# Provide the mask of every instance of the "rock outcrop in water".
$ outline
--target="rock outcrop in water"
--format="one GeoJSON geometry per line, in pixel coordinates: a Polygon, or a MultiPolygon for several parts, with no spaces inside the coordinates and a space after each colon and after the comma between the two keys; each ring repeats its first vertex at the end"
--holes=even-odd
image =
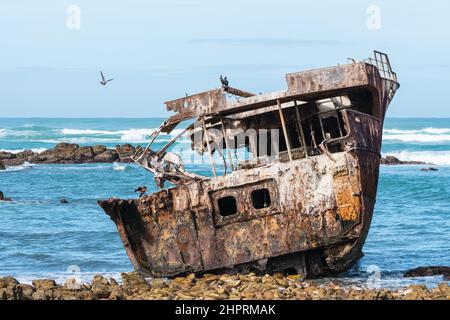
{"type": "Polygon", "coordinates": [[[71,280],[62,285],[57,285],[54,280],[45,279],[32,281],[32,285],[19,283],[16,279],[9,277],[0,278],[0,300],[96,300],[100,299],[121,300],[148,300],[153,299],[194,300],[259,299],[324,300],[422,300],[427,299],[446,300],[450,299],[450,288],[448,283],[442,283],[432,290],[423,285],[413,285],[399,290],[358,288],[354,286],[341,286],[333,282],[322,284],[312,281],[304,281],[297,275],[286,276],[282,274],[278,274],[259,276],[251,273],[246,275],[217,275],[207,274],[201,277],[197,277],[193,274],[183,277],[178,277],[171,280],[159,278],[147,280],[137,273],[122,273],[122,284],[118,284],[114,279],[108,279],[100,275],[96,275],[90,284],[78,284],[71,280]]]}
{"type": "Polygon", "coordinates": [[[420,165],[431,164],[429,163],[418,161],[403,161],[393,156],[388,156],[381,158],[381,159],[380,163],[386,165],[420,165]]]}
{"type": "Polygon", "coordinates": [[[423,168],[419,171],[426,172],[432,172],[439,171],[438,169],[433,167],[428,167],[430,168],[423,168]]]}
{"type": "Polygon", "coordinates": [[[113,149],[109,149],[105,146],[101,145],[92,146],[79,146],[78,144],[62,143],[57,144],[54,148],[38,153],[28,150],[15,154],[10,152],[0,151],[0,170],[5,169],[6,166],[16,166],[21,165],[26,162],[38,164],[68,164],[91,163],[110,163],[118,161],[119,162],[131,162],[130,156],[135,153],[135,147],[130,144],[118,145],[113,149]]]}
{"type": "MultiPolygon", "coordinates": [[[[136,148],[130,144],[118,145],[113,149],[108,149],[105,145],[87,146],[80,146],[76,144],[61,142],[52,149],[47,150],[40,153],[36,153],[30,150],[26,150],[16,154],[4,151],[0,151],[0,170],[4,170],[8,166],[16,166],[21,165],[26,162],[40,164],[68,164],[93,163],[132,162],[130,158],[135,152],[136,148]]],[[[414,165],[431,164],[418,161],[404,161],[392,156],[381,157],[381,164],[390,165],[401,165],[410,164],[414,165]]]]}
{"type": "Polygon", "coordinates": [[[404,277],[422,277],[431,276],[442,275],[444,276],[444,280],[450,280],[450,267],[442,266],[431,266],[427,267],[420,267],[413,269],[407,271],[404,275],[404,277]]]}

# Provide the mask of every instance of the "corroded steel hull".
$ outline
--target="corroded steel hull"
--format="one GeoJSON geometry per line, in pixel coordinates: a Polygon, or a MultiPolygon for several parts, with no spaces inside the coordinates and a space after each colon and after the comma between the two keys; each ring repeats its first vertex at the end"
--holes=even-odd
{"type": "MultiPolygon", "coordinates": [[[[116,224],[127,253],[135,269],[152,276],[171,276],[191,272],[198,273],[217,270],[258,271],[268,272],[293,270],[308,277],[343,272],[356,263],[362,255],[362,248],[369,230],[377,192],[383,121],[390,98],[386,86],[393,85],[381,77],[371,65],[359,64],[349,68],[360,68],[367,83],[363,86],[356,86],[359,91],[370,92],[372,96],[371,111],[366,113],[349,108],[341,111],[347,131],[347,135],[329,143],[338,142],[346,147],[344,151],[282,161],[235,171],[230,174],[203,181],[192,181],[176,187],[132,200],[111,199],[98,202],[116,224]],[[253,191],[262,188],[268,191],[271,201],[270,205],[264,208],[255,209],[250,200],[253,191]],[[228,196],[234,196],[238,214],[227,216],[219,214],[218,200],[228,196]]],[[[325,70],[326,82],[333,80],[335,88],[316,88],[318,98],[321,94],[329,94],[330,90],[347,91],[351,87],[336,81],[360,81],[344,72],[343,80],[339,80],[339,70],[325,70]]],[[[297,86],[294,75],[291,81],[292,86],[297,86]]],[[[295,96],[295,90],[290,87],[290,93],[295,96]]],[[[318,81],[313,74],[310,81],[318,81]]]]}

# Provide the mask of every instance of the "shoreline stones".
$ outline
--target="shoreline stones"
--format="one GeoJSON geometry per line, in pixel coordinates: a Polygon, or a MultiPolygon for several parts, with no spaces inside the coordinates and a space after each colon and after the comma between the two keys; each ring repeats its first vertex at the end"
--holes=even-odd
{"type": "Polygon", "coordinates": [[[12,277],[0,278],[0,299],[17,300],[98,300],[102,299],[117,300],[149,300],[153,299],[164,300],[225,300],[229,299],[238,300],[276,299],[297,300],[422,300],[428,299],[445,300],[450,300],[450,287],[445,281],[432,290],[423,285],[411,285],[407,287],[394,290],[384,288],[376,289],[370,289],[352,286],[341,286],[333,282],[319,284],[313,281],[306,281],[297,276],[287,276],[278,273],[271,275],[258,276],[253,273],[245,274],[206,274],[202,276],[189,275],[170,279],[163,278],[145,279],[138,272],[121,273],[122,283],[118,284],[114,279],[108,279],[101,275],[95,275],[90,284],[78,284],[74,279],[70,279],[63,285],[56,284],[54,280],[48,279],[33,280],[32,285],[22,284],[12,277]]]}
{"type": "Polygon", "coordinates": [[[36,153],[30,150],[26,150],[16,154],[4,151],[0,151],[0,170],[4,170],[8,166],[18,166],[23,164],[26,162],[36,164],[70,164],[93,163],[133,162],[130,157],[135,153],[136,148],[130,144],[118,145],[113,149],[108,149],[105,145],[85,146],[80,146],[76,144],[62,142],[59,143],[52,149],[47,150],[40,153],[36,153]]]}

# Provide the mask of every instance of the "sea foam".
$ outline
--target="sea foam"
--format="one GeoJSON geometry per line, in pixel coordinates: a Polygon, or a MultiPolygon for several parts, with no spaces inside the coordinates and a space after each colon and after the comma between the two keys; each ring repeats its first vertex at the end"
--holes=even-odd
{"type": "Polygon", "coordinates": [[[415,134],[419,133],[436,134],[441,134],[450,133],[450,128],[441,128],[427,127],[429,128],[425,128],[416,130],[412,130],[392,129],[384,129],[384,133],[391,134],[415,134]]]}
{"type": "Polygon", "coordinates": [[[31,150],[32,152],[39,153],[43,152],[49,149],[45,148],[33,148],[31,149],[0,149],[0,152],[6,152],[14,154],[18,154],[19,153],[27,150],[31,150]]]}
{"type": "Polygon", "coordinates": [[[117,162],[114,162],[113,165],[113,170],[118,171],[125,171],[127,169],[127,165],[125,164],[121,164],[117,162]]]}
{"type": "Polygon", "coordinates": [[[384,135],[383,140],[395,140],[405,142],[413,142],[430,143],[450,141],[450,128],[440,128],[429,127],[420,129],[413,130],[391,129],[384,129],[384,135]]]}
{"type": "MultiPolygon", "coordinates": [[[[114,131],[110,130],[76,129],[64,128],[58,132],[66,137],[61,137],[57,139],[61,141],[65,139],[71,142],[77,143],[94,142],[92,141],[105,142],[111,142],[118,141],[134,143],[144,143],[148,141],[148,137],[158,128],[133,128],[125,130],[120,130],[114,131]],[[80,136],[78,137],[70,137],[72,136],[80,136]]],[[[175,129],[168,135],[162,132],[159,136],[175,136],[182,132],[182,129],[175,129]]]]}
{"type": "Polygon", "coordinates": [[[450,141],[450,135],[444,135],[440,134],[440,135],[418,134],[391,134],[389,135],[385,135],[383,136],[383,140],[396,140],[406,142],[419,142],[428,143],[441,142],[450,141]]]}
{"type": "Polygon", "coordinates": [[[6,168],[5,170],[1,170],[0,172],[4,172],[19,171],[30,169],[33,167],[33,164],[32,164],[28,162],[24,162],[23,164],[15,166],[6,166],[6,168]]]}

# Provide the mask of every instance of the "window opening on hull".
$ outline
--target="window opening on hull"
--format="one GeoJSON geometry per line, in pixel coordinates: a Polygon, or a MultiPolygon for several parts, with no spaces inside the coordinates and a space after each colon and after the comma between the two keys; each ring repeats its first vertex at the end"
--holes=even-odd
{"type": "Polygon", "coordinates": [[[256,190],[251,193],[252,204],[255,209],[260,209],[267,208],[271,206],[271,201],[270,194],[269,190],[264,188],[265,189],[262,189],[256,190]]]}
{"type": "Polygon", "coordinates": [[[231,196],[225,196],[227,197],[219,198],[218,200],[219,214],[224,217],[235,215],[237,212],[237,205],[235,197],[231,196]]]}

